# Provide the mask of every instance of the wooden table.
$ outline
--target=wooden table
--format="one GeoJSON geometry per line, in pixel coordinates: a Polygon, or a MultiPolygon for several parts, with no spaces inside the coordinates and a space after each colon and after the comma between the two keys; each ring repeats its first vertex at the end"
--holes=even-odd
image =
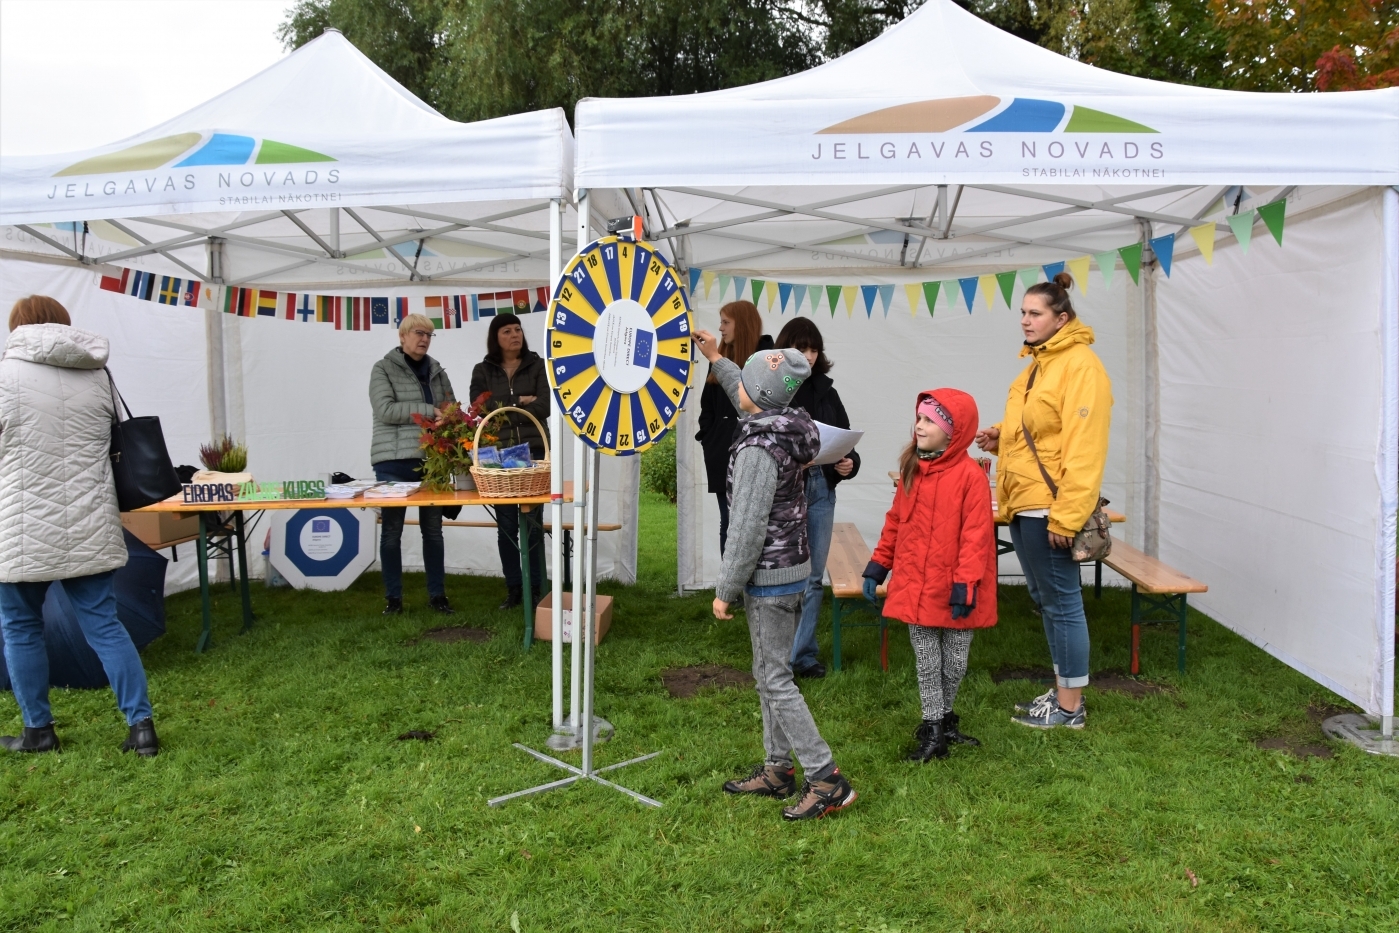
{"type": "MultiPolygon", "coordinates": [[[[222,538],[231,563],[234,552],[238,555],[244,631],[251,629],[253,621],[246,555],[244,512],[254,512],[309,509],[421,507],[425,506],[516,505],[525,513],[552,502],[551,495],[514,498],[488,498],[475,491],[432,492],[420,491],[404,498],[371,498],[291,500],[249,500],[229,502],[186,503],[182,494],[136,511],[152,513],[161,512],[185,514],[233,513],[233,525],[208,529],[205,520],[200,522],[197,549],[201,595],[202,629],[195,650],[199,654],[212,645],[212,626],[208,566],[208,557],[212,539],[222,538]]],[[[528,649],[532,640],[534,611],[529,563],[530,523],[522,520],[519,524],[521,569],[525,628],[524,647],[528,649]]],[[[563,502],[572,502],[573,482],[565,481],[563,502]]]]}

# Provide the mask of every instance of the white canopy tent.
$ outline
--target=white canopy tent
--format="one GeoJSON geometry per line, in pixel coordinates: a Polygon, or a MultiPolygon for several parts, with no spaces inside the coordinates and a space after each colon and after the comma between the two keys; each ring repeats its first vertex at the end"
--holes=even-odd
{"type": "MultiPolygon", "coordinates": [[[[1396,351],[1399,281],[1399,148],[1399,90],[1323,95],[1262,95],[1181,87],[1104,72],[1019,41],[944,0],[932,0],[872,43],[810,72],[747,87],[675,98],[584,100],[576,110],[578,190],[623,189],[646,204],[651,239],[671,241],[682,263],[703,271],[694,299],[703,325],[714,326],[717,306],[754,277],[799,286],[911,284],[998,272],[1091,256],[1169,233],[1180,234],[1169,278],[1148,250],[1139,285],[1114,261],[1082,280],[1074,302],[1098,335],[1098,349],[1115,382],[1114,428],[1104,493],[1130,515],[1125,537],[1212,587],[1195,603],[1234,631],[1393,725],[1396,472],[1399,468],[1399,366],[1396,351]],[[1286,198],[1285,249],[1261,232],[1246,255],[1227,217],[1286,198]],[[1208,259],[1184,233],[1212,222],[1219,243],[1208,259]]],[[[941,384],[971,390],[987,424],[999,420],[1008,383],[1021,367],[1015,316],[997,296],[995,310],[912,307],[897,287],[893,305],[819,312],[837,386],[857,428],[865,430],[861,476],[838,487],[837,520],[855,521],[872,542],[891,496],[886,472],[906,439],[915,392],[941,384]]],[[[717,572],[717,510],[705,487],[692,410],[681,433],[680,585],[705,586],[717,572]]],[[[789,297],[767,304],[775,334],[789,297]]]]}
{"type": "MultiPolygon", "coordinates": [[[[305,477],[337,470],[368,477],[371,421],[367,395],[368,369],[398,341],[392,325],[345,333],[317,324],[144,302],[95,288],[99,276],[129,268],[213,283],[297,293],[408,299],[408,310],[423,312],[425,297],[549,285],[573,244],[572,185],[573,140],[561,109],[469,124],[449,121],[404,89],[333,30],[245,82],[162,125],[93,152],[4,159],[0,170],[0,306],[35,291],[59,296],[81,325],[113,337],[112,370],[135,411],[162,415],[175,462],[196,462],[197,444],[226,431],[249,442],[251,471],[265,479],[305,477]]],[[[609,461],[600,479],[602,521],[621,521],[624,531],[601,538],[599,573],[630,581],[635,575],[637,464],[609,461]]],[[[487,319],[440,333],[431,353],[444,363],[459,395],[466,396],[472,367],[484,356],[487,319]]],[[[448,567],[457,572],[500,573],[493,531],[448,529],[448,567]]],[[[531,346],[542,350],[544,314],[523,318],[531,346]]],[[[405,536],[405,565],[422,567],[417,535],[405,536]]],[[[572,444],[554,457],[565,471],[572,444]]]]}

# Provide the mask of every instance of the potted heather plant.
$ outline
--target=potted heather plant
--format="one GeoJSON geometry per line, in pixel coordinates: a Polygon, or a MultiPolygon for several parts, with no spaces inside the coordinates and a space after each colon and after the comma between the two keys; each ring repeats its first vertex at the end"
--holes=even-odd
{"type": "Polygon", "coordinates": [[[211,443],[200,447],[199,458],[205,469],[196,473],[191,481],[196,484],[232,484],[241,486],[252,481],[252,475],[247,472],[248,453],[246,445],[235,441],[226,434],[211,443]]]}

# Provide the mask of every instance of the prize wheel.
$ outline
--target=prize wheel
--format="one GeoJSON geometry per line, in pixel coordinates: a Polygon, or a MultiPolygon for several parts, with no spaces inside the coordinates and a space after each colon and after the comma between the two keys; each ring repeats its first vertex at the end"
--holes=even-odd
{"type": "Polygon", "coordinates": [[[647,243],[609,236],[591,243],[569,263],[554,292],[546,341],[550,383],[568,425],[588,444],[605,453],[622,457],[640,452],[658,442],[675,423],[688,394],[693,363],[691,357],[692,316],[677,272],[656,248],[647,243]]]}

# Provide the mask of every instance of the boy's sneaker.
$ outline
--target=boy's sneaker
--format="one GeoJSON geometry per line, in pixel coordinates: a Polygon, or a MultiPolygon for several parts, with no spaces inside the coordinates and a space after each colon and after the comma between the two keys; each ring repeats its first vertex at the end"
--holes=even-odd
{"type": "Polygon", "coordinates": [[[795,806],[784,808],[782,814],[784,821],[794,821],[818,819],[847,807],[857,799],[857,794],[837,768],[826,780],[804,782],[800,799],[795,806]]]}
{"type": "Polygon", "coordinates": [[[1045,706],[1039,707],[1021,715],[1013,716],[1012,721],[1018,724],[1039,729],[1051,729],[1063,727],[1074,729],[1083,729],[1086,722],[1086,703],[1081,699],[1078,708],[1071,712],[1063,710],[1056,699],[1045,706]]]}
{"type": "Polygon", "coordinates": [[[784,799],[793,795],[797,791],[793,768],[784,769],[772,765],[760,764],[746,777],[724,782],[723,791],[730,794],[744,794],[784,799]]]}
{"type": "Polygon", "coordinates": [[[1014,709],[1016,713],[1030,713],[1047,706],[1056,701],[1057,697],[1057,688],[1052,686],[1047,692],[1036,697],[1030,701],[1015,704],[1014,709]]]}

